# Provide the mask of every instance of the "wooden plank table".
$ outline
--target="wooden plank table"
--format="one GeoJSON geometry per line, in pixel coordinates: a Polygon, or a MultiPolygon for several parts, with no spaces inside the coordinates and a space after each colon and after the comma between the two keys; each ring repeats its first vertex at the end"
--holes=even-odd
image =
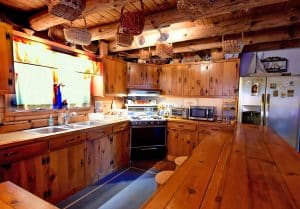
{"type": "Polygon", "coordinates": [[[194,151],[192,155],[174,174],[166,183],[165,185],[161,186],[143,207],[143,209],[242,209],[300,209],[300,154],[298,153],[284,141],[270,128],[253,125],[238,124],[233,136],[230,133],[217,135],[214,140],[203,140],[200,144],[194,151]]]}
{"type": "Polygon", "coordinates": [[[3,209],[58,209],[58,208],[43,200],[34,195],[18,186],[8,181],[0,183],[0,208],[3,209]]]}

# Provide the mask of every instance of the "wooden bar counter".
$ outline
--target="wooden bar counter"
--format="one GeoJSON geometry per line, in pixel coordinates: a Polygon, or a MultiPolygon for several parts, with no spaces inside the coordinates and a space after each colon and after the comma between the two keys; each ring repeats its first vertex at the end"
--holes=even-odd
{"type": "Polygon", "coordinates": [[[203,140],[190,157],[163,186],[162,185],[143,207],[143,209],[209,209],[295,209],[300,209],[300,154],[298,153],[277,135],[272,129],[264,127],[252,125],[238,124],[232,138],[232,133],[217,135],[214,140],[203,140]]]}
{"type": "Polygon", "coordinates": [[[58,209],[58,208],[43,200],[25,190],[18,186],[8,181],[0,183],[0,208],[3,209],[58,209]]]}

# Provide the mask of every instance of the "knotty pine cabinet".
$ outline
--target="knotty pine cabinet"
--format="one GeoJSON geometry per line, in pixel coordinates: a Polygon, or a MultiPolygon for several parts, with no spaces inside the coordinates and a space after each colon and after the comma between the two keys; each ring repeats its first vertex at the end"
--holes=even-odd
{"type": "Polygon", "coordinates": [[[183,77],[184,73],[188,70],[186,65],[178,65],[172,64],[170,65],[163,65],[160,69],[160,71],[159,86],[163,95],[182,96],[183,94],[183,83],[187,81],[183,77]]]}
{"type": "Polygon", "coordinates": [[[127,94],[127,66],[126,62],[123,61],[118,59],[112,58],[106,55],[103,59],[104,80],[104,91],[106,95],[113,94],[127,94]]]}
{"type": "Polygon", "coordinates": [[[217,124],[206,122],[206,123],[195,121],[168,121],[167,129],[168,129],[167,141],[168,157],[169,160],[174,160],[176,157],[186,155],[188,156],[192,154],[193,150],[204,140],[212,140],[218,136],[227,137],[233,133],[234,127],[229,125],[217,124]]]}
{"type": "Polygon", "coordinates": [[[86,176],[85,174],[86,180],[86,185],[88,185],[97,181],[111,170],[109,167],[109,162],[111,161],[111,157],[109,153],[111,151],[110,146],[111,148],[110,137],[112,133],[112,126],[107,126],[109,127],[101,127],[91,131],[87,132],[87,140],[86,163],[86,172],[85,170],[86,176]],[[108,165],[107,168],[108,171],[105,171],[106,167],[105,165],[108,165]],[[108,144],[108,147],[103,145],[108,144]]]}
{"type": "Polygon", "coordinates": [[[0,22],[0,64],[1,62],[0,69],[0,95],[3,94],[10,94],[14,93],[14,78],[13,57],[13,40],[12,31],[14,29],[10,25],[0,22]]]}
{"type": "Polygon", "coordinates": [[[86,157],[85,159],[86,145],[85,141],[86,139],[86,133],[80,133],[76,134],[66,135],[55,138],[49,140],[49,146],[50,150],[49,157],[49,202],[56,203],[66,198],[77,191],[81,190],[85,185],[85,169],[86,157]]]}
{"type": "Polygon", "coordinates": [[[129,153],[130,153],[129,128],[129,123],[125,122],[127,123],[122,123],[113,127],[113,143],[114,169],[116,170],[128,167],[129,165],[130,158],[129,153]]]}
{"type": "Polygon", "coordinates": [[[127,86],[128,88],[139,89],[158,89],[159,87],[159,70],[157,65],[149,64],[129,63],[127,65],[127,73],[128,77],[127,82],[127,86]]]}
{"type": "Polygon", "coordinates": [[[167,128],[168,130],[167,142],[168,156],[169,159],[173,159],[178,156],[188,155],[186,156],[188,156],[192,154],[193,149],[197,146],[198,146],[198,139],[196,130],[197,128],[197,124],[190,123],[174,122],[168,122],[167,128]]]}
{"type": "Polygon", "coordinates": [[[237,95],[239,72],[239,59],[234,59],[232,60],[226,60],[215,62],[207,62],[180,64],[163,65],[160,70],[160,86],[163,95],[180,96],[202,96],[207,97],[214,96],[212,97],[221,96],[235,96],[237,95]]]}
{"type": "Polygon", "coordinates": [[[48,147],[48,142],[36,142],[38,143],[33,143],[16,147],[0,150],[0,182],[6,181],[10,181],[18,185],[32,193],[42,198],[46,199],[49,190],[48,183],[48,170],[49,168],[47,164],[49,157],[47,153],[48,147]]]}

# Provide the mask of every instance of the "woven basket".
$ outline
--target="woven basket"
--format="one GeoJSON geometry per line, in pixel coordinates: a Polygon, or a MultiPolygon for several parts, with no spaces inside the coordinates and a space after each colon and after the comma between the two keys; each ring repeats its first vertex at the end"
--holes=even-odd
{"type": "Polygon", "coordinates": [[[224,59],[224,51],[221,49],[212,49],[211,52],[211,56],[214,61],[216,61],[224,59]]]}
{"type": "Polygon", "coordinates": [[[86,28],[86,21],[84,17],[83,18],[85,24],[85,28],[78,28],[74,27],[66,28],[64,30],[64,35],[66,39],[69,43],[74,44],[86,46],[90,44],[91,42],[92,35],[91,34],[86,28]]]}
{"type": "Polygon", "coordinates": [[[224,34],[222,37],[222,47],[225,54],[238,54],[242,52],[244,46],[243,39],[243,33],[242,35],[242,39],[236,39],[228,40],[224,40],[224,34]]]}
{"type": "Polygon", "coordinates": [[[152,56],[152,54],[150,48],[148,49],[150,50],[145,50],[141,49],[139,54],[139,58],[142,60],[149,60],[152,56]]]}
{"type": "Polygon", "coordinates": [[[120,30],[120,25],[117,30],[116,39],[116,44],[123,47],[127,47],[131,46],[132,43],[134,39],[133,35],[124,33],[123,34],[120,30]]]}
{"type": "Polygon", "coordinates": [[[54,26],[48,29],[48,37],[49,37],[54,41],[62,43],[65,43],[66,41],[64,34],[64,29],[63,25],[58,25],[54,26]]]}
{"type": "Polygon", "coordinates": [[[160,42],[157,42],[156,45],[156,55],[162,58],[169,58],[173,57],[173,48],[172,44],[160,42]]]}
{"type": "Polygon", "coordinates": [[[120,26],[122,29],[123,33],[129,34],[132,35],[138,35],[142,33],[143,31],[145,21],[144,12],[144,5],[142,1],[143,0],[140,0],[141,4],[141,11],[133,12],[124,12],[124,9],[125,5],[122,7],[121,12],[120,22],[120,26]]]}
{"type": "Polygon", "coordinates": [[[74,20],[81,15],[84,10],[86,5],[86,1],[84,0],[47,0],[48,9],[49,13],[62,18],[72,21],[74,20]]]}

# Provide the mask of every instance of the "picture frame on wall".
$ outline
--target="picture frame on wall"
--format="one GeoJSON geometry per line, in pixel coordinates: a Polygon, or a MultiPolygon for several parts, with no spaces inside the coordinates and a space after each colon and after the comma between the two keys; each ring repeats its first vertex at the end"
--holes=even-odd
{"type": "Polygon", "coordinates": [[[264,59],[261,59],[261,62],[264,67],[265,71],[269,73],[274,73],[287,72],[287,69],[288,59],[280,57],[268,57],[264,59]]]}

